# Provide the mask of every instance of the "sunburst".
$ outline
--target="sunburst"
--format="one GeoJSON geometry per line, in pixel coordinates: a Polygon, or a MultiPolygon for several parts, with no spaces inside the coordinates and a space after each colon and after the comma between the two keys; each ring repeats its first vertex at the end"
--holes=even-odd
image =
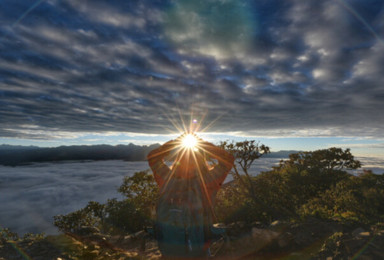
{"type": "Polygon", "coordinates": [[[195,150],[198,143],[198,139],[192,134],[186,134],[182,139],[182,146],[186,148],[187,149],[191,149],[195,150]]]}
{"type": "Polygon", "coordinates": [[[175,146],[164,152],[171,153],[167,160],[173,162],[170,168],[170,173],[165,182],[163,190],[165,191],[171,180],[175,175],[182,163],[181,158],[188,158],[188,161],[196,166],[195,169],[197,176],[197,178],[201,184],[202,189],[211,212],[214,219],[216,218],[213,208],[212,202],[208,190],[206,180],[207,176],[203,176],[208,173],[204,168],[209,165],[202,165],[202,160],[197,158],[214,157],[216,157],[208,151],[204,140],[200,138],[200,135],[210,129],[213,125],[221,116],[214,119],[203,127],[203,123],[206,118],[206,113],[197,117],[192,111],[189,121],[184,119],[180,110],[178,110],[179,120],[174,117],[172,117],[168,114],[164,114],[170,123],[167,130],[174,134],[176,134],[169,127],[173,125],[179,135],[179,137],[175,139],[175,146]]]}

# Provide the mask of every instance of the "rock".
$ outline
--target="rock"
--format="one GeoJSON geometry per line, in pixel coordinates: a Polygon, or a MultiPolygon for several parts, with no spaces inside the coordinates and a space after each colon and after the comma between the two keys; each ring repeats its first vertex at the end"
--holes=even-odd
{"type": "Polygon", "coordinates": [[[261,229],[253,227],[251,233],[253,238],[256,239],[265,241],[269,242],[278,237],[280,233],[266,229],[261,229]]]}
{"type": "Polygon", "coordinates": [[[237,223],[232,223],[228,224],[226,228],[227,234],[228,235],[233,237],[237,237],[242,235],[243,233],[248,231],[249,233],[249,230],[246,230],[244,229],[245,223],[239,222],[235,222],[237,223]]]}
{"type": "Polygon", "coordinates": [[[293,241],[293,235],[291,233],[287,232],[286,232],[282,234],[277,238],[277,242],[280,248],[284,248],[290,245],[293,241]]]}

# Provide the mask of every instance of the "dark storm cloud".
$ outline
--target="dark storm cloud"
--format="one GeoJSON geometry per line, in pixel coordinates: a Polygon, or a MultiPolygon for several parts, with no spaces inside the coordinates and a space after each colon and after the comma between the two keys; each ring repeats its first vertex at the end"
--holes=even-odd
{"type": "Polygon", "coordinates": [[[60,138],[71,132],[89,132],[120,131],[144,133],[165,133],[170,127],[166,117],[177,118],[179,113],[186,115],[193,111],[198,115],[207,114],[206,122],[219,118],[210,130],[252,133],[289,133],[296,130],[305,135],[367,135],[382,137],[382,118],[378,112],[384,109],[383,73],[384,69],[384,43],[382,39],[384,30],[384,4],[380,1],[283,1],[260,1],[255,2],[225,1],[198,2],[178,1],[60,1],[44,1],[23,18],[23,14],[35,1],[3,1],[0,5],[0,136],[24,138],[60,138]]]}

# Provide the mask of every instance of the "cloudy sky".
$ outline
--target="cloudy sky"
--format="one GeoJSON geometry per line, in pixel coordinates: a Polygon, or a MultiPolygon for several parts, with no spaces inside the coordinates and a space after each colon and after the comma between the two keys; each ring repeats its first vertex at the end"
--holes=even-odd
{"type": "Polygon", "coordinates": [[[0,143],[29,145],[52,146],[65,144],[128,143],[145,144],[164,141],[174,136],[182,120],[196,119],[205,129],[204,137],[210,140],[231,139],[258,139],[275,150],[286,149],[315,149],[333,146],[348,147],[360,154],[384,155],[384,39],[384,2],[380,0],[294,0],[290,1],[276,0],[239,1],[235,0],[114,0],[2,0],[0,4],[0,143]]]}

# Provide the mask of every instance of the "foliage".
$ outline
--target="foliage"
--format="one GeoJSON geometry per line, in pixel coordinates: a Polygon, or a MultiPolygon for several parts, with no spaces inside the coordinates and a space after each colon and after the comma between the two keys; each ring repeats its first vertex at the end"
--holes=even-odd
{"type": "Polygon", "coordinates": [[[318,150],[311,152],[301,152],[290,155],[289,160],[281,163],[280,166],[285,165],[294,165],[301,170],[308,169],[319,169],[324,171],[335,170],[352,169],[356,169],[361,167],[361,163],[359,161],[355,160],[349,149],[344,150],[340,148],[331,148],[318,150]]]}
{"type": "Polygon", "coordinates": [[[147,212],[150,206],[156,202],[158,193],[158,187],[156,183],[152,174],[148,171],[139,171],[141,172],[136,172],[133,176],[129,177],[124,177],[123,184],[117,190],[132,201],[135,205],[137,207],[147,212]]]}
{"type": "Polygon", "coordinates": [[[125,177],[123,183],[117,190],[128,198],[121,201],[114,199],[108,200],[106,204],[102,204],[94,201],[90,201],[85,208],[72,212],[66,215],[62,215],[54,216],[54,223],[61,231],[65,232],[76,233],[76,231],[85,226],[99,228],[103,233],[122,234],[135,232],[142,229],[150,223],[151,214],[150,207],[157,198],[157,186],[152,175],[147,171],[136,172],[132,177],[125,177]]]}
{"type": "Polygon", "coordinates": [[[320,251],[331,253],[334,256],[338,256],[340,255],[339,248],[340,243],[344,235],[342,232],[336,232],[326,239],[320,251]]]}
{"type": "Polygon", "coordinates": [[[105,209],[107,216],[105,222],[105,226],[109,227],[109,233],[124,234],[135,232],[143,229],[149,223],[149,219],[141,209],[136,207],[135,203],[134,203],[129,199],[118,201],[116,199],[108,200],[105,209]]]}
{"type": "MultiPolygon", "coordinates": [[[[292,213],[298,209],[303,204],[312,198],[316,197],[328,189],[334,186],[340,181],[346,179],[349,175],[344,169],[355,169],[360,167],[360,162],[354,159],[349,149],[343,150],[339,148],[330,148],[311,152],[301,152],[290,155],[288,160],[279,162],[279,166],[273,168],[271,171],[263,173],[255,180],[259,189],[258,194],[264,195],[260,188],[272,190],[269,195],[275,199],[274,203],[266,202],[269,206],[279,203],[280,200],[286,209],[292,213]]],[[[277,208],[280,210],[287,211],[283,208],[277,208]]]]}
{"type": "Polygon", "coordinates": [[[6,241],[16,241],[20,239],[17,233],[11,231],[10,229],[6,228],[1,228],[0,226],[0,240],[3,239],[6,241]]]}
{"type": "MultiPolygon", "coordinates": [[[[303,152],[291,154],[288,160],[282,161],[270,171],[262,173],[255,177],[252,177],[247,174],[238,178],[229,186],[222,189],[218,195],[218,202],[217,211],[222,214],[226,215],[219,215],[219,219],[226,222],[237,221],[249,221],[250,219],[267,222],[277,219],[298,219],[309,214],[300,210],[303,206],[310,201],[315,201],[319,198],[327,191],[334,188],[340,183],[349,179],[350,175],[344,170],[349,169],[355,169],[361,166],[360,162],[354,159],[349,149],[343,150],[339,148],[330,148],[311,152],[303,152]],[[247,187],[248,191],[245,195],[241,193],[241,189],[246,181],[250,184],[247,187]]],[[[258,155],[257,154],[253,157],[247,157],[248,152],[247,146],[238,146],[240,152],[234,153],[238,156],[246,155],[237,160],[247,167],[258,155]],[[248,159],[249,163],[245,163],[248,159]],[[241,152],[243,148],[244,153],[241,152]]]]}
{"type": "Polygon", "coordinates": [[[59,228],[60,231],[74,233],[82,227],[84,226],[102,228],[102,225],[105,214],[105,205],[98,203],[99,202],[90,201],[86,207],[82,209],[72,212],[66,215],[60,215],[54,216],[54,225],[59,228]]]}
{"type": "Polygon", "coordinates": [[[253,193],[254,189],[252,178],[248,172],[250,168],[255,160],[270,152],[269,147],[259,143],[254,140],[248,141],[247,140],[242,142],[226,142],[228,141],[221,142],[220,147],[224,149],[233,155],[235,159],[235,164],[233,167],[233,171],[231,172],[235,180],[239,182],[243,187],[242,191],[246,192],[254,199],[256,199],[253,193]],[[240,168],[243,174],[239,171],[239,167],[240,168]]]}
{"type": "Polygon", "coordinates": [[[224,185],[217,195],[217,201],[215,209],[218,222],[219,221],[223,221],[227,222],[245,219],[241,216],[247,216],[248,220],[254,215],[250,211],[254,208],[249,206],[251,204],[256,206],[258,199],[254,192],[255,190],[254,184],[250,175],[249,170],[255,160],[270,152],[270,148],[253,140],[250,141],[246,140],[242,142],[231,142],[225,141],[220,143],[220,147],[230,153],[235,157],[235,164],[231,172],[234,180],[230,185],[224,185]]]}
{"type": "Polygon", "coordinates": [[[342,180],[333,187],[322,194],[318,197],[312,199],[301,208],[300,212],[302,216],[314,216],[325,219],[333,219],[346,224],[360,223],[369,224],[374,224],[384,219],[384,176],[374,174],[370,171],[365,171],[364,173],[358,176],[349,176],[349,178],[342,180]]]}
{"type": "Polygon", "coordinates": [[[22,240],[27,240],[38,241],[44,239],[46,237],[45,233],[36,233],[38,234],[32,233],[27,233],[23,235],[22,240]]]}

